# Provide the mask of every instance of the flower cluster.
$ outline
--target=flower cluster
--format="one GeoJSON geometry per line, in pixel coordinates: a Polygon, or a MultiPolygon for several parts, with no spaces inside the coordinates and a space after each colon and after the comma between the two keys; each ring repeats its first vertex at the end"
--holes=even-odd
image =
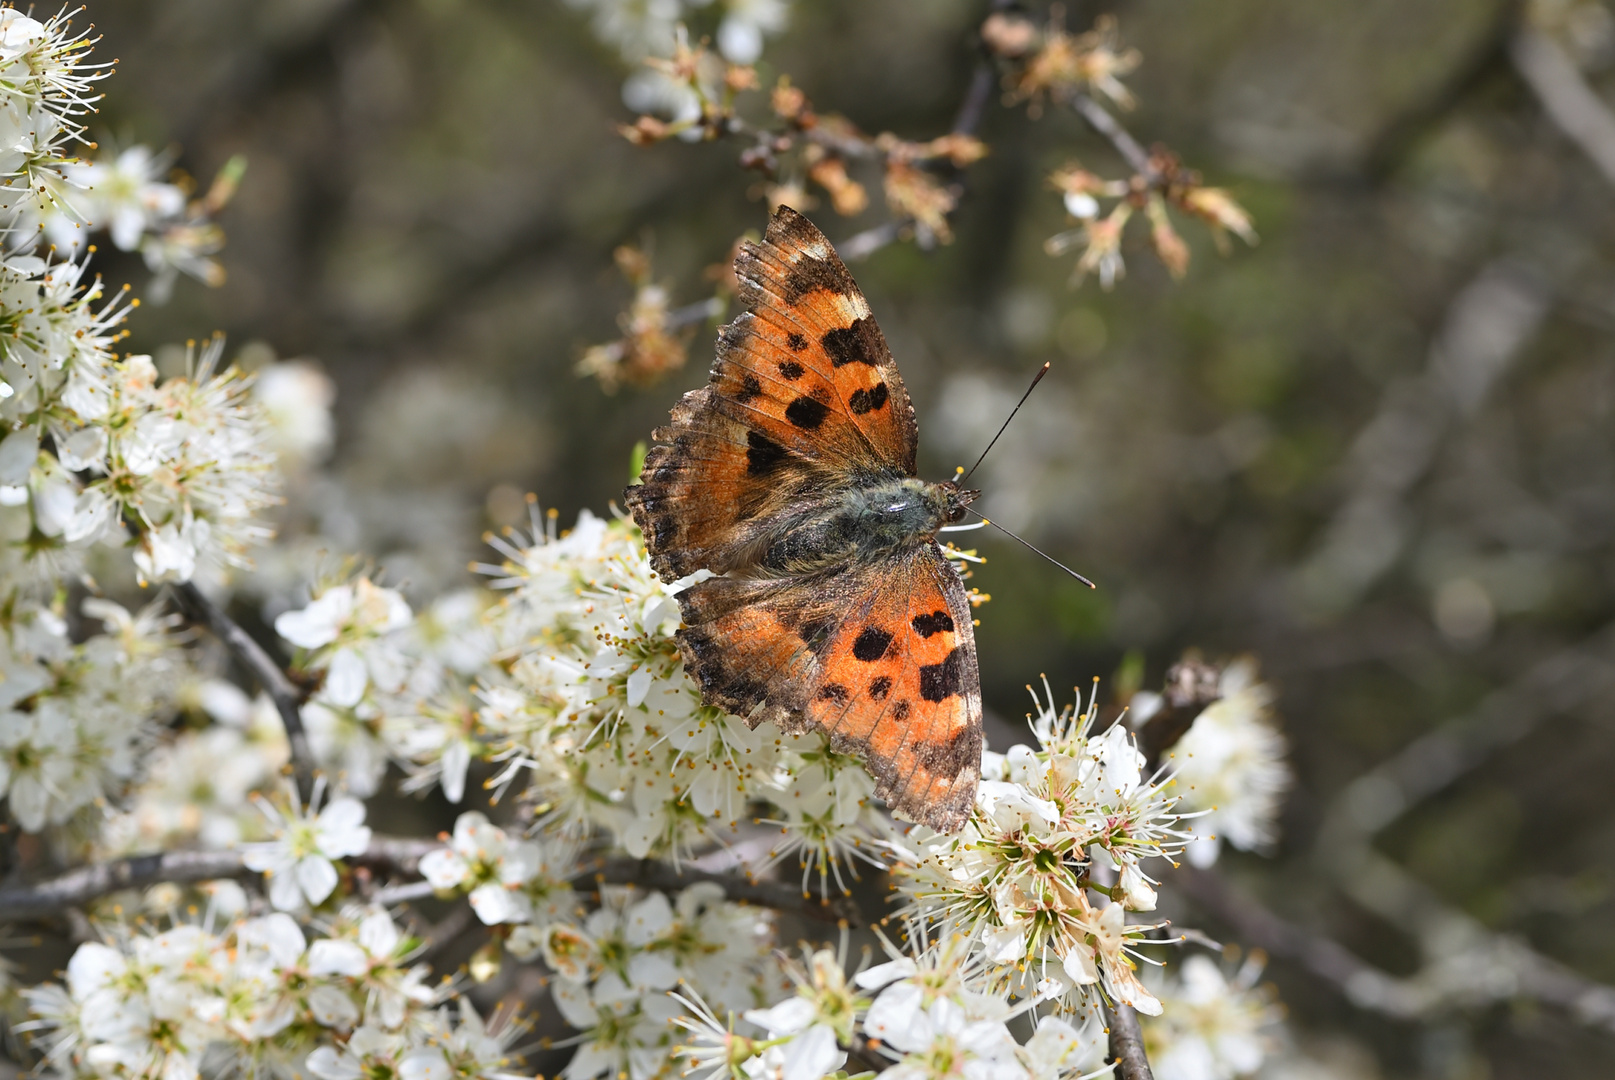
{"type": "Polygon", "coordinates": [[[499,1080],[504,1047],[463,1004],[460,1019],[433,1010],[443,992],[426,984],[427,967],[409,963],[420,942],[403,935],[385,910],[347,907],[311,943],[299,923],[283,912],[242,919],[249,901],[239,886],[219,881],[201,918],[176,921],[161,933],[146,925],[111,925],[104,940],[81,944],[68,965],[65,986],[49,983],[22,991],[33,1018],[18,1028],[31,1034],[56,1076],[186,1080],[229,1072],[292,1075],[306,1070],[327,1080],[341,1076],[344,1058],[384,1057],[421,1080],[433,1075],[434,1055],[465,1055],[477,1066],[459,1075],[499,1080]]]}
{"type": "Polygon", "coordinates": [[[201,198],[191,200],[182,186],[164,179],[173,164],[169,155],[158,154],[139,144],[120,151],[104,149],[96,160],[67,162],[60,170],[66,184],[56,204],[35,226],[57,249],[77,255],[89,245],[89,236],[103,227],[118,250],[139,252],[154,275],[147,292],[156,303],[168,299],[178,275],[182,273],[215,287],[222,284],[226,273],[212,257],[223,247],[224,234],[213,220],[233,196],[246,166],[243,158],[230,159],[201,198]]]}
{"type": "Polygon", "coordinates": [[[110,64],[90,62],[88,58],[94,39],[89,38],[89,28],[75,32],[72,27],[73,12],[65,9],[42,22],[10,6],[0,8],[0,145],[6,148],[0,159],[0,210],[16,218],[31,213],[41,215],[60,208],[71,212],[71,202],[63,198],[75,187],[67,172],[70,147],[88,145],[82,120],[101,96],[92,92],[95,83],[110,73],[110,64]]]}
{"type": "Polygon", "coordinates": [[[573,919],[581,906],[568,881],[578,863],[576,847],[559,840],[513,841],[503,830],[489,823],[484,815],[475,811],[459,815],[449,847],[428,854],[421,862],[421,874],[439,891],[464,891],[474,912],[484,924],[524,924],[508,939],[512,951],[529,958],[537,953],[544,929],[551,923],[573,919]]]}
{"type": "Polygon", "coordinates": [[[1005,756],[990,755],[973,817],[958,835],[940,835],[921,829],[910,835],[914,855],[897,867],[898,880],[912,915],[975,928],[983,955],[990,963],[1058,983],[1060,1007],[1081,1012],[1095,988],[1148,1014],[1159,1014],[1162,1006],[1137,978],[1136,947],[1156,925],[1126,922],[1126,911],[1153,911],[1157,896],[1143,862],[1176,853],[1193,835],[1182,828],[1168,777],[1144,777],[1144,758],[1122,724],[1094,734],[1095,706],[1074,718],[1072,708],[1056,712],[1051,699],[1039,702],[1033,726],[1040,748],[1014,746],[1005,756]],[[1106,898],[1101,907],[1090,898],[1094,893],[1106,898]]]}
{"type": "Polygon", "coordinates": [[[699,13],[699,9],[716,6],[720,13],[715,39],[724,56],[734,63],[749,64],[760,58],[765,38],[785,30],[789,16],[789,0],[722,0],[714,6],[711,0],[567,0],[574,7],[590,11],[592,28],[601,41],[618,49],[624,59],[633,62],[650,57],[672,56],[681,24],[699,13]]]}
{"type": "MultiPolygon", "coordinates": [[[[1170,753],[1184,811],[1196,812],[1187,824],[1196,835],[1184,853],[1194,865],[1205,866],[1215,863],[1224,840],[1239,850],[1265,850],[1273,843],[1281,801],[1291,782],[1284,737],[1273,724],[1270,707],[1273,695],[1269,686],[1257,681],[1255,663],[1245,658],[1225,666],[1218,677],[1217,699],[1201,711],[1170,753]]],[[[1152,697],[1145,703],[1148,708],[1157,707],[1160,699],[1152,697]]]]}
{"type": "Polygon", "coordinates": [[[106,632],[74,644],[64,621],[49,608],[13,600],[0,625],[0,794],[7,798],[12,819],[26,832],[38,832],[48,825],[61,825],[100,800],[121,794],[136,773],[142,750],[155,734],[165,709],[173,704],[176,677],[184,668],[168,635],[174,620],[153,607],[134,615],[109,600],[85,600],[83,614],[104,624],[106,632]]]}
{"type": "Polygon", "coordinates": [[[665,1070],[674,1041],[673,1019],[683,1014],[686,1003],[668,992],[682,985],[732,1011],[754,1006],[777,979],[769,953],[773,935],[770,913],[726,902],[720,886],[697,883],[670,900],[662,893],[602,885],[599,907],[580,925],[550,924],[538,938],[545,960],[557,976],[551,984],[552,996],[569,1024],[583,1032],[578,1050],[562,1075],[568,1080],[586,1080],[603,1075],[645,1080],[665,1070]]]}
{"type": "Polygon", "coordinates": [[[1159,981],[1157,992],[1165,1007],[1161,1017],[1145,1029],[1146,1045],[1155,1075],[1162,1080],[1227,1080],[1256,1073],[1273,1049],[1273,1034],[1282,1016],[1270,993],[1257,986],[1263,965],[1259,957],[1250,957],[1230,978],[1217,963],[1203,955],[1188,956],[1176,977],[1159,981]]]}
{"type": "Polygon", "coordinates": [[[690,1035],[675,1053],[708,1080],[816,1080],[845,1068],[852,1047],[864,1061],[905,1080],[942,1080],[959,1077],[993,1077],[1002,1080],[1053,1080],[1084,1071],[1097,1061],[1097,1024],[1074,1025],[1059,1017],[1041,1016],[1026,1043],[1016,1042],[1008,1023],[1040,1002],[1037,995],[1016,1008],[1008,1004],[962,934],[946,930],[930,939],[911,927],[911,955],[887,946],[893,959],[847,979],[842,959],[832,950],[805,951],[803,963],[786,966],[796,994],[768,1008],[745,1011],[744,1030],[761,1030],[762,1038],[737,1032],[734,1019],[721,1023],[705,1003],[681,997],[694,1013],[677,1021],[690,1035]]]}
{"type": "Polygon", "coordinates": [[[495,614],[495,633],[506,646],[509,687],[482,691],[491,706],[484,738],[493,755],[532,772],[532,799],[545,808],[544,823],[566,834],[604,831],[633,856],[681,856],[722,839],[753,811],[782,829],[773,859],[795,854],[807,872],[834,879],[853,858],[878,863],[895,835],[888,819],[874,808],[872,781],[856,760],[832,753],[822,735],[786,736],[767,724],[752,731],[743,721],[701,704],[699,690],[684,672],[674,635],[680,615],[675,596],[682,583],[664,584],[653,575],[638,531],[622,519],[609,522],[585,513],[564,538],[538,527],[524,548],[501,543],[508,559],[496,583],[510,592],[495,614]]]}

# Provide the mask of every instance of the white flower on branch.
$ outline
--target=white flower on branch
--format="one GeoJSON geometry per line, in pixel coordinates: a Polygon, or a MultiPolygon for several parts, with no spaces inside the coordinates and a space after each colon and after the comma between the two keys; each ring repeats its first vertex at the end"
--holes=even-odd
{"type": "Polygon", "coordinates": [[[246,845],[243,849],[243,861],[248,868],[266,874],[271,904],[283,911],[302,910],[305,901],[316,906],[324,902],[335,889],[339,879],[333,861],[363,854],[369,846],[372,831],[364,825],[365,807],[356,799],[341,796],[317,811],[325,790],[323,777],[317,783],[305,809],[294,787],[288,784],[284,797],[287,804],[285,809],[265,799],[258,803],[270,822],[274,840],[246,845]]]}
{"type": "Polygon", "coordinates": [[[275,621],[276,632],[292,644],[311,653],[304,665],[310,670],[327,673],[320,696],[331,705],[346,708],[359,704],[371,682],[382,690],[397,690],[406,674],[406,663],[388,635],[408,625],[414,615],[399,592],[376,585],[362,576],[352,584],[336,585],[321,592],[306,608],[281,614],[275,621]]]}

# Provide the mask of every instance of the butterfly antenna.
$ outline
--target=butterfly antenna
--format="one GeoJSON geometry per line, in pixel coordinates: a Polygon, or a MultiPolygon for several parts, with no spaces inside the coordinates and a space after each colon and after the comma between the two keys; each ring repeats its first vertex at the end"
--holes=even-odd
{"type": "Polygon", "coordinates": [[[967,482],[1005,431],[1016,414],[1041,380],[1050,369],[1051,362],[1046,361],[1035,376],[1028,388],[1009,416],[973,466],[957,483],[962,486],[967,482]]]}
{"type": "Polygon", "coordinates": [[[1021,537],[986,517],[967,507],[966,511],[980,518],[984,524],[989,525],[1008,536],[1059,568],[1069,575],[1092,589],[1097,587],[1094,582],[1066,566],[1021,537]]]}

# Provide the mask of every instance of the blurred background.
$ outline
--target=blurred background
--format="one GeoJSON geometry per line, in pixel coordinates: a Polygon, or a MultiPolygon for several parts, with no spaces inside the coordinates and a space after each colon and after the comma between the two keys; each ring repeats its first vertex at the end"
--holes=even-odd
{"type": "MultiPolygon", "coordinates": [[[[1276,952],[1269,967],[1297,1035],[1336,1076],[1461,1078],[1615,1076],[1615,952],[1615,119],[1615,20],[1601,3],[1143,1],[1066,5],[1073,31],[1110,12],[1143,64],[1125,80],[1140,101],[1124,122],[1145,145],[1162,142],[1251,211],[1261,243],[1219,256],[1203,229],[1183,228],[1194,259],[1175,282],[1133,231],[1122,247],[1128,275],[1107,293],[1042,247],[1072,223],[1047,176],[1072,161],[1110,178],[1129,170],[1069,109],[987,106],[950,245],[886,245],[853,265],[920,413],[922,475],[938,479],[974,458],[1044,360],[1054,368],[978,475],[985,511],[1099,582],[1091,593],[1006,540],[973,533],[984,556],[979,660],[995,749],[1018,739],[1028,683],[1044,672],[1057,689],[1121,671],[1151,688],[1189,647],[1217,660],[1251,653],[1275,688],[1297,778],[1271,855],[1225,854],[1217,870],[1237,895],[1170,888],[1164,905],[1178,925],[1276,952]]],[[[614,339],[634,292],[612,260],[620,244],[640,246],[675,306],[703,300],[738,235],[766,224],[764,193],[732,142],[631,145],[617,134],[631,62],[590,26],[597,11],[546,0],[116,0],[88,12],[119,68],[96,126],[103,145],[165,145],[201,184],[238,153],[249,166],[224,215],[223,287],[180,281],[170,302],[138,311],[128,348],[174,359],[172,344],[222,330],[247,361],[309,356],[335,381],[337,428],[330,469],[294,495],[284,527],[374,558],[414,596],[464,583],[483,530],[525,522],[527,491],[567,520],[618,501],[634,451],[682,392],[704,383],[716,319],[692,328],[688,364],[649,388],[605,389],[574,371],[587,347],[614,339]]],[[[977,63],[985,0],[797,0],[762,52],[762,85],[787,72],[821,110],[916,141],[947,132],[977,63]]],[[[810,212],[836,242],[887,219],[884,206],[840,218],[824,200],[810,212]]],[[[144,279],[136,257],[110,251],[96,264],[113,284],[144,279]]],[[[698,33],[717,25],[715,7],[693,13],[698,33]]]]}

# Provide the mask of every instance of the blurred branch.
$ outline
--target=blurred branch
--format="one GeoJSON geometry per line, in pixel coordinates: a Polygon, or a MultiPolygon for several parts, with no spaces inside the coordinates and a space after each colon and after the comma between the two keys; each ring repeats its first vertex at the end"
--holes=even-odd
{"type": "Polygon", "coordinates": [[[1294,925],[1227,882],[1218,872],[1185,864],[1176,870],[1169,880],[1204,910],[1228,926],[1245,946],[1265,949],[1270,955],[1296,961],[1317,977],[1339,989],[1353,1004],[1403,1019],[1415,1017],[1421,1011],[1411,994],[1401,985],[1401,981],[1368,964],[1331,939],[1294,925]]]}
{"type": "Polygon", "coordinates": [[[1498,8],[1489,26],[1466,57],[1453,68],[1432,94],[1392,119],[1372,141],[1362,159],[1360,173],[1371,182],[1379,181],[1393,173],[1422,138],[1439,126],[1493,74],[1506,69],[1510,43],[1520,21],[1521,0],[1505,0],[1498,8]]]}
{"type": "Polygon", "coordinates": [[[1300,600],[1318,611],[1339,610],[1349,605],[1398,561],[1410,533],[1403,506],[1407,493],[1427,474],[1451,428],[1481,407],[1492,388],[1536,332],[1547,312],[1550,289],[1537,269],[1504,256],[1487,263],[1449,304],[1441,330],[1428,349],[1425,369],[1417,375],[1395,381],[1385,389],[1376,412],[1359,431],[1348,456],[1348,490],[1310,557],[1295,571],[1300,600]]]}
{"type": "Polygon", "coordinates": [[[1078,93],[1071,95],[1070,104],[1094,131],[1109,141],[1138,176],[1142,177],[1148,187],[1157,185],[1162,177],[1145,148],[1098,102],[1087,94],[1078,93]]]}
{"type": "Polygon", "coordinates": [[[1414,805],[1434,795],[1502,749],[1523,739],[1544,721],[1595,700],[1606,700],[1615,694],[1615,664],[1609,659],[1615,646],[1614,623],[1589,638],[1534,665],[1513,684],[1493,692],[1473,711],[1414,740],[1392,757],[1354,780],[1335,800],[1320,831],[1319,852],[1332,851],[1349,836],[1364,840],[1385,828],[1414,805]]]}
{"type": "MultiPolygon", "coordinates": [[[[0,921],[13,921],[61,914],[64,908],[79,906],[114,892],[166,883],[188,883],[244,876],[253,873],[245,868],[240,851],[175,851],[108,861],[83,867],[42,882],[0,889],[0,921]]],[[[355,864],[408,872],[415,871],[422,855],[443,845],[438,840],[374,837],[366,853],[348,860],[355,864]]]]}
{"type": "Polygon", "coordinates": [[[1611,183],[1615,185],[1615,115],[1588,84],[1573,61],[1552,37],[1526,24],[1516,32],[1509,44],[1509,54],[1516,70],[1538,98],[1550,120],[1585,153],[1611,183]]]}
{"type": "Polygon", "coordinates": [[[191,582],[187,581],[174,586],[173,591],[178,603],[192,622],[203,624],[222,642],[235,659],[250,671],[262,690],[272,699],[286,731],[293,770],[301,798],[310,799],[316,765],[313,754],[301,717],[299,692],[280,667],[260,645],[191,582]]]}
{"type": "Polygon", "coordinates": [[[1142,1033],[1136,1011],[1129,1005],[1120,1002],[1113,1004],[1101,996],[1109,1040],[1109,1060],[1116,1064],[1119,1075],[1125,1080],[1153,1080],[1153,1074],[1146,1055],[1142,1033]]]}
{"type": "Polygon", "coordinates": [[[123,859],[87,866],[37,884],[0,889],[0,921],[14,921],[62,914],[64,908],[77,906],[119,890],[144,887],[167,882],[186,883],[242,876],[250,872],[243,866],[241,853],[233,851],[178,851],[123,859]]]}

